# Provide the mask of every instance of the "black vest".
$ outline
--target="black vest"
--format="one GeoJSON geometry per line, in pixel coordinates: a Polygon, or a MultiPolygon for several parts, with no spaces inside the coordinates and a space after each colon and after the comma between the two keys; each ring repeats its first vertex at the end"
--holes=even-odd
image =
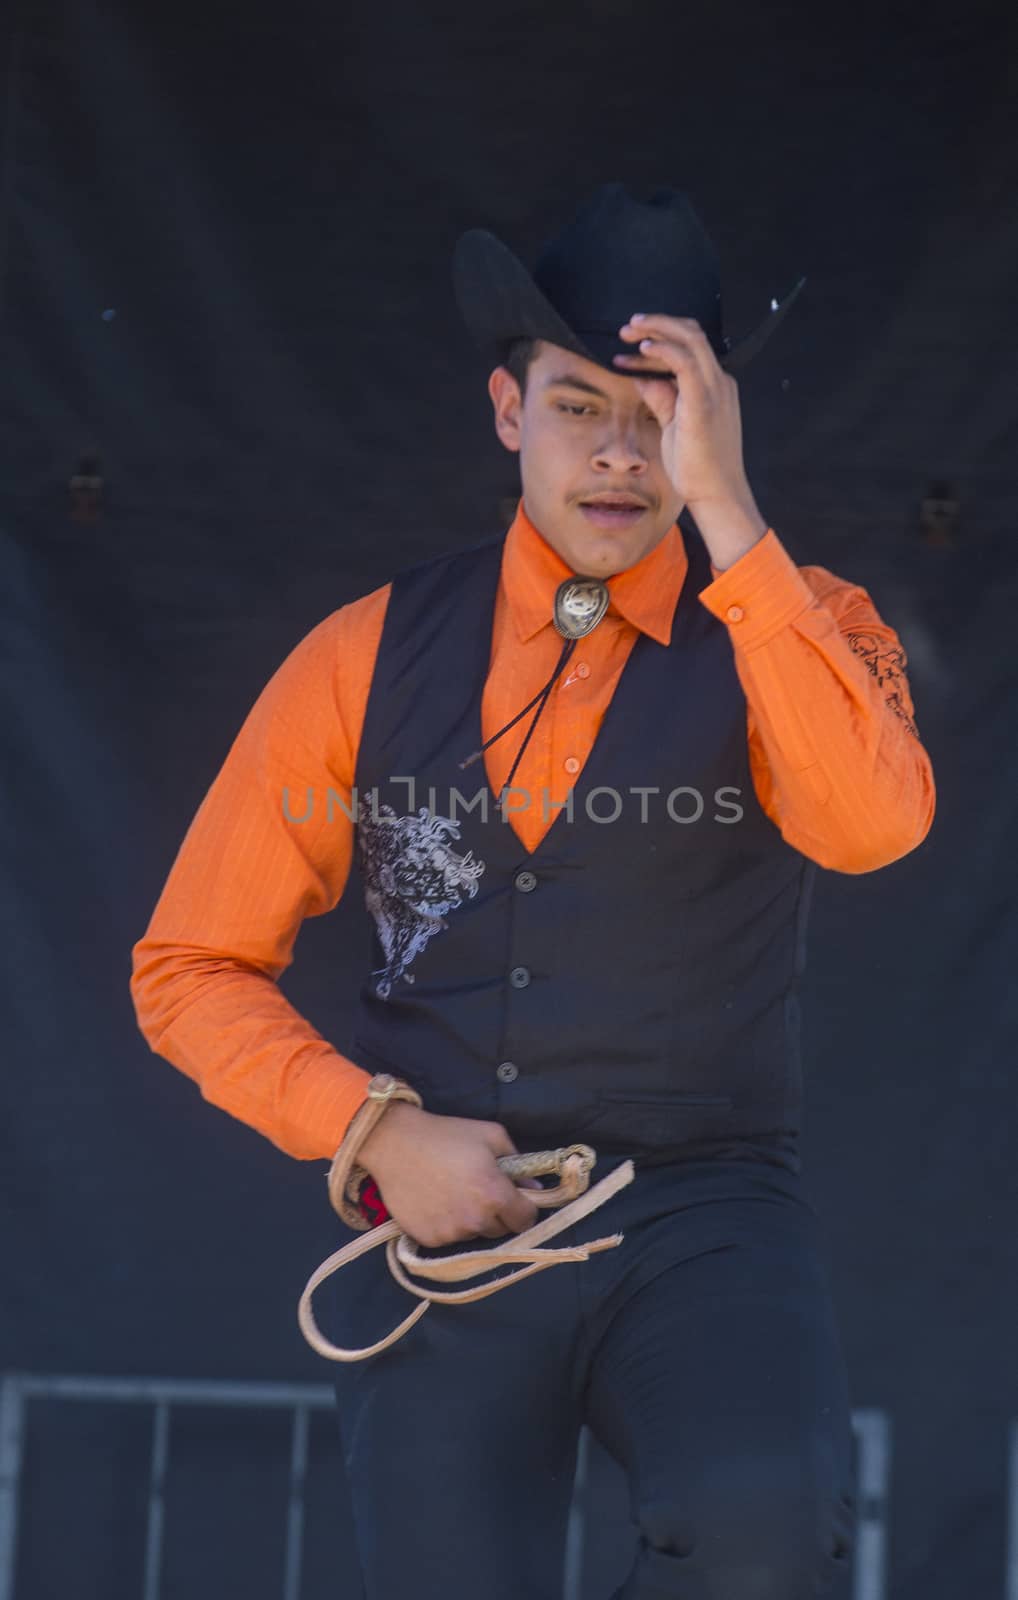
{"type": "MultiPolygon", "coordinates": [[[[481,711],[504,536],[406,570],[394,579],[366,710],[356,769],[356,860],[374,927],[372,971],[363,985],[349,1054],[369,1071],[392,1071],[417,1087],[428,1111],[500,1121],[521,1151],[580,1141],[646,1162],[749,1152],[797,1170],[801,1081],[798,996],[814,864],[787,844],[758,804],[749,769],[745,702],[726,629],[697,599],[711,576],[707,550],[695,527],[682,526],[689,562],[667,647],[639,633],[572,796],[532,855],[517,838],[487,783],[482,759],[463,772],[457,764],[482,744],[481,711]]],[[[503,737],[517,750],[533,712],[503,737]]]]}

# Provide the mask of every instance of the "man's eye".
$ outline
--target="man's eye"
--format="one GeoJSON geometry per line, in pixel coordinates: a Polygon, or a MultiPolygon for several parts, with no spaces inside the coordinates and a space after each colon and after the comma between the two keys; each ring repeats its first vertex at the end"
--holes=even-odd
{"type": "MultiPolygon", "coordinates": [[[[580,415],[586,412],[595,415],[595,408],[589,406],[571,405],[567,403],[557,402],[555,408],[573,415],[580,415]]],[[[656,423],[658,419],[653,411],[648,407],[644,407],[643,416],[645,421],[656,423]]]]}

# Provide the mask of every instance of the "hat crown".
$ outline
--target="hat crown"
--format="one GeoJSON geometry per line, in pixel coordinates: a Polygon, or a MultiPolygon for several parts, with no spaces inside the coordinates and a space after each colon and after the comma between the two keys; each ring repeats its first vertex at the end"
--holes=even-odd
{"type": "Polygon", "coordinates": [[[721,345],[720,273],[717,252],[685,192],[669,187],[658,187],[647,202],[632,196],[621,182],[604,183],[564,228],[544,246],[533,269],[533,280],[567,323],[579,333],[615,334],[636,310],[697,319],[713,345],[721,345]]]}

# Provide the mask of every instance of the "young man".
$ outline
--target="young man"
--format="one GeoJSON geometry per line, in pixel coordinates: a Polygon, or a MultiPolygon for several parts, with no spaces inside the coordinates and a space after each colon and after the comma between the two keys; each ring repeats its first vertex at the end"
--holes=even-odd
{"type": "MultiPolygon", "coordinates": [[[[522,1231],[538,1219],[536,1203],[496,1165],[500,1155],[589,1141],[605,1170],[632,1158],[636,1177],[597,1212],[595,1233],[622,1232],[620,1247],[540,1273],[468,1306],[438,1305],[383,1354],[340,1369],[336,1383],[366,1598],[558,1600],[578,1432],[586,1421],[627,1471],[638,1549],[617,1600],[809,1600],[847,1568],[855,1522],[849,1395],[817,1218],[800,1182],[798,993],[814,869],[868,873],[912,851],[928,833],[935,805],[931,764],[918,738],[900,643],[863,590],[818,567],[796,567],[757,506],[744,469],[735,369],[757,351],[793,298],[735,350],[722,331],[716,256],[685,195],[664,188],[644,203],[609,183],[545,249],[533,275],[488,232],[471,230],[456,251],[457,297],[472,335],[499,360],[488,382],[499,439],[519,456],[522,494],[506,535],[418,566],[324,619],[293,650],[262,692],[191,826],[134,961],[132,993],[147,1042],[198,1082],[204,1095],[302,1160],[333,1156],[377,1071],[411,1084],[423,1103],[391,1103],[358,1150],[386,1210],[411,1237],[439,1252],[522,1231]],[[356,853],[376,942],[347,1057],[302,1019],[277,990],[302,920],[336,906],[356,853]]],[[[407,1300],[377,1251],[336,1287],[332,1315],[347,1347],[373,1343],[406,1314],[407,1300]]],[[[592,1234],[579,1223],[557,1242],[581,1243],[592,1234]]]]}

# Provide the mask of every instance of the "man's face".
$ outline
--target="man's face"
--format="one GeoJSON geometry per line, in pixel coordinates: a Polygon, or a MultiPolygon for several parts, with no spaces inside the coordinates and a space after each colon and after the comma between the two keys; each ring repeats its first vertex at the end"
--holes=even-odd
{"type": "Polygon", "coordinates": [[[519,452],[524,511],[532,523],[574,572],[604,578],[633,566],[655,547],[677,518],[684,504],[664,469],[660,455],[660,426],[632,380],[547,341],[539,341],[528,373],[525,399],[521,402],[518,383],[504,367],[494,369],[487,385],[494,405],[496,433],[507,448],[519,452]],[[591,496],[635,496],[643,506],[636,515],[616,516],[583,508],[591,496]]]}

